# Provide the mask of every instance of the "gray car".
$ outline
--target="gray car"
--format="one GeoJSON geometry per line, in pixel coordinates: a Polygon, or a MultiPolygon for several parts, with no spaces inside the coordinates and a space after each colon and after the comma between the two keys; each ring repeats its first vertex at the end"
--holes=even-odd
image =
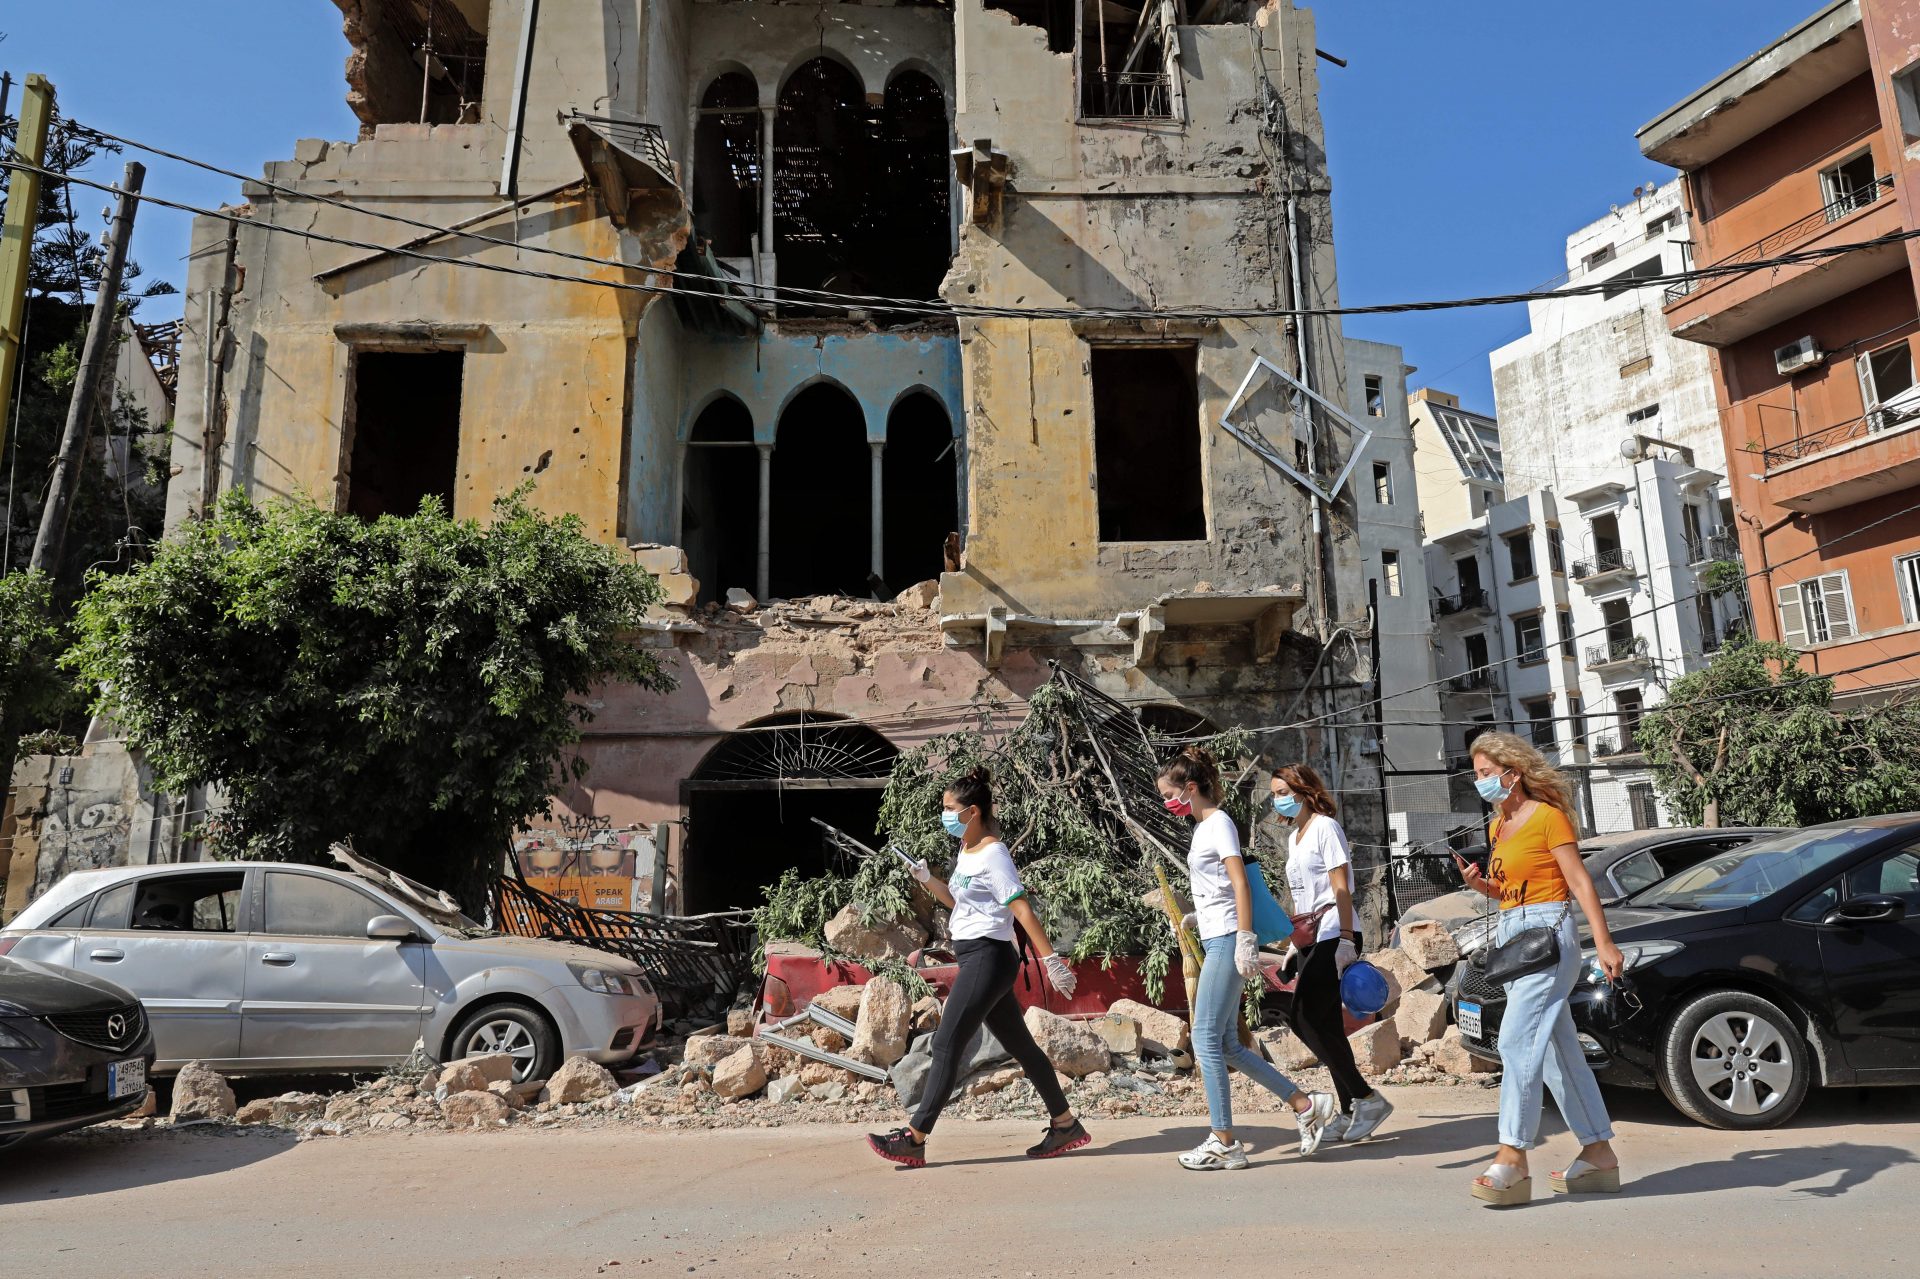
{"type": "Polygon", "coordinates": [[[366,861],[351,859],[354,871],[281,863],[205,863],[105,869],[69,874],[0,931],[0,953],[105,978],[134,993],[147,1008],[157,1052],[156,1071],[167,1074],[194,1060],[237,1074],[379,1069],[405,1059],[419,1040],[436,1061],[495,1051],[513,1054],[518,1079],[545,1078],[570,1054],[612,1065],[631,1058],[660,1019],[660,1002],[639,966],[608,953],[563,943],[496,934],[461,915],[452,901],[366,861]]]}

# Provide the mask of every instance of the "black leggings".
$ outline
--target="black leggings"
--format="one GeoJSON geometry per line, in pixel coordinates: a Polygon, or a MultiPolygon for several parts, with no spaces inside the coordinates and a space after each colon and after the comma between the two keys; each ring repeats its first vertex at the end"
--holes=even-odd
{"type": "Polygon", "coordinates": [[[1319,940],[1303,953],[1288,1019],[1297,1036],[1330,1072],[1342,1113],[1351,1113],[1353,1102],[1371,1095],[1374,1090],[1358,1069],[1344,1027],[1336,961],[1339,938],[1319,940]]]}
{"type": "Polygon", "coordinates": [[[930,1132],[956,1084],[956,1077],[974,1034],[984,1024],[1019,1063],[1053,1117],[1058,1118],[1070,1109],[1053,1067],[1028,1030],[1013,990],[1021,965],[1014,943],[989,938],[956,941],[953,947],[958,960],[958,971],[932,1044],[932,1063],[919,1106],[910,1123],[921,1134],[930,1132]]]}

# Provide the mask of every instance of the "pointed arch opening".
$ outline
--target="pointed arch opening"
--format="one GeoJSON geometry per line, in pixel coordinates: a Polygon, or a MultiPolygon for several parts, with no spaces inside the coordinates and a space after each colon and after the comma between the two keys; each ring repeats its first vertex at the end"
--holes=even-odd
{"type": "Polygon", "coordinates": [[[736,69],[713,78],[702,95],[695,132],[693,178],[693,215],[697,235],[708,241],[715,256],[723,258],[749,258],[759,221],[763,160],[758,88],[752,74],[736,69]]]}
{"type": "Polygon", "coordinates": [[[791,598],[819,594],[866,596],[871,593],[871,456],[862,408],[845,389],[823,381],[798,392],[780,416],[772,461],[770,562],[769,585],[774,598],[791,598]]]}
{"type": "Polygon", "coordinates": [[[723,395],[704,408],[695,421],[687,442],[681,521],[681,543],[687,554],[690,574],[700,583],[703,598],[722,600],[730,588],[737,587],[752,592],[756,589],[758,528],[758,453],[750,413],[737,398],[723,395]]]}
{"type": "Polygon", "coordinates": [[[925,580],[938,579],[943,567],[943,550],[948,534],[958,532],[957,443],[947,411],[933,395],[918,390],[902,398],[889,415],[883,467],[883,554],[885,590],[896,593],[925,580]]]}

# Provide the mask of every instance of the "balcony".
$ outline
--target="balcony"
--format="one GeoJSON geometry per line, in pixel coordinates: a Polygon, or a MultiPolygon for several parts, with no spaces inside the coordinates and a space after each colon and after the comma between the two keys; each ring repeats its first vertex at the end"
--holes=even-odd
{"type": "Polygon", "coordinates": [[[1596,759],[1614,757],[1636,753],[1631,744],[1623,744],[1624,740],[1619,734],[1600,734],[1590,737],[1588,744],[1590,756],[1596,759]]]}
{"type": "MultiPolygon", "coordinates": [[[[1744,271],[1739,268],[1754,261],[1880,239],[1903,230],[1898,200],[1891,198],[1893,179],[1882,175],[1762,238],[1695,270],[1703,273],[1666,289],[1666,313],[1670,330],[1679,337],[1720,349],[1861,287],[1906,265],[1905,246],[1897,241],[1827,257],[1816,257],[1762,271],[1744,271]],[[1710,274],[1727,267],[1727,274],[1710,274]]],[[[1816,174],[1807,172],[1804,180],[1814,182],[1816,174]]]]}
{"type": "Polygon", "coordinates": [[[1460,693],[1489,692],[1498,690],[1499,684],[1494,672],[1487,670],[1478,670],[1450,677],[1446,682],[1450,691],[1460,693]]]}
{"type": "Polygon", "coordinates": [[[1486,590],[1473,588],[1451,596],[1439,596],[1433,602],[1432,612],[1436,619],[1465,613],[1484,612],[1490,610],[1490,603],[1486,590]]]}
{"type": "Polygon", "coordinates": [[[1740,548],[1737,534],[1733,529],[1721,528],[1712,532],[1686,538],[1687,557],[1690,566],[1701,566],[1719,561],[1736,560],[1740,558],[1740,548]]]}
{"type": "Polygon", "coordinates": [[[1172,116],[1171,77],[1164,72],[1144,71],[1101,72],[1091,66],[1081,69],[1084,82],[1082,119],[1166,119],[1172,116]]]}
{"type": "Polygon", "coordinates": [[[1574,562],[1572,576],[1575,581],[1583,585],[1597,584],[1611,579],[1636,576],[1636,572],[1631,552],[1621,548],[1611,548],[1574,562]]]}
{"type": "Polygon", "coordinates": [[[1920,404],[1887,405],[1865,415],[1758,449],[1764,465],[1767,499],[1785,509],[1817,514],[1920,485],[1920,404]]]}
{"type": "Polygon", "coordinates": [[[1649,659],[1649,645],[1643,636],[1624,636],[1617,638],[1611,638],[1604,643],[1587,647],[1585,655],[1585,668],[1594,672],[1646,663],[1649,659]]]}

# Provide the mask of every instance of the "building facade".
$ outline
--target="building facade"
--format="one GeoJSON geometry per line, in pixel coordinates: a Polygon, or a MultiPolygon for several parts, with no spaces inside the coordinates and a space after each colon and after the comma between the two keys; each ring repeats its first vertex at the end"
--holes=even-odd
{"type": "Polygon", "coordinates": [[[1912,156],[1920,125],[1920,0],[1839,0],[1647,124],[1637,134],[1644,155],[1682,170],[1696,266],[1728,268],[1800,254],[1795,262],[1686,281],[1667,289],[1666,320],[1675,336],[1710,349],[1732,490],[1759,636],[1802,649],[1805,668],[1833,676],[1842,698],[1875,697],[1920,680],[1920,414],[1913,365],[1919,247],[1885,237],[1920,229],[1920,175],[1912,156]]]}
{"type": "Polygon", "coordinates": [[[176,526],[231,488],[262,498],[298,494],[362,516],[412,512],[428,494],[473,518],[516,485],[658,572],[669,597],[647,634],[680,680],[669,696],[602,689],[584,749],[590,772],[556,796],[561,821],[644,828],[658,854],[650,899],[685,912],[751,904],[787,866],[817,872],[826,857],[815,818],[869,841],[893,756],[940,733],[1012,716],[1058,662],[1176,733],[1305,718],[1309,728],[1261,736],[1268,760],[1307,759],[1334,780],[1356,841],[1385,846],[1358,508],[1368,492],[1339,322],[1208,314],[1338,304],[1311,14],[1284,0],[1208,6],[1186,25],[1170,6],[999,3],[782,5],[762,0],[689,0],[527,9],[525,0],[339,0],[354,53],[346,71],[360,139],[304,142],[247,189],[243,217],[195,224],[169,515],[176,526]]]}

